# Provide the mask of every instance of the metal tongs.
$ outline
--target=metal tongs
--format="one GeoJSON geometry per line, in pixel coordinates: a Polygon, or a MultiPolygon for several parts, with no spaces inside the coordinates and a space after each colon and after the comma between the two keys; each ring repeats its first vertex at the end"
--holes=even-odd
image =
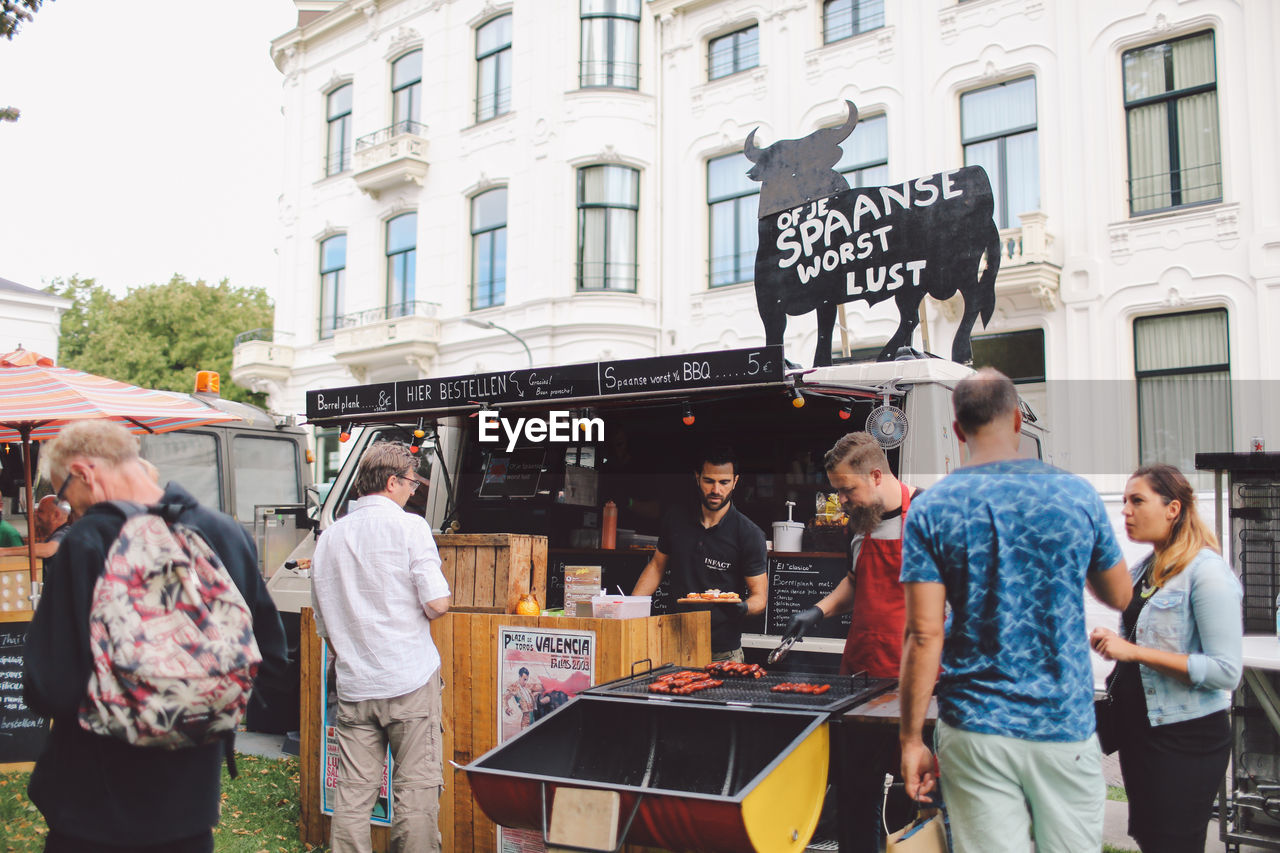
{"type": "Polygon", "coordinates": [[[774,665],[784,658],[799,638],[799,634],[794,634],[784,638],[780,644],[768,655],[767,662],[768,665],[774,665]]]}

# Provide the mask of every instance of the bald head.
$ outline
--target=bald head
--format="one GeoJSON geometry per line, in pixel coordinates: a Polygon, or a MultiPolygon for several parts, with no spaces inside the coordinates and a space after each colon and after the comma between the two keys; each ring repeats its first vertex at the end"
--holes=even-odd
{"type": "Polygon", "coordinates": [[[953,403],[956,421],[965,433],[972,435],[982,428],[1000,419],[1014,415],[1018,411],[1019,399],[1015,386],[1009,378],[993,368],[986,367],[956,383],[953,394],[953,403]]]}
{"type": "Polygon", "coordinates": [[[68,521],[68,513],[61,508],[57,499],[54,495],[47,495],[38,502],[35,514],[35,522],[37,538],[42,541],[68,521]]]}

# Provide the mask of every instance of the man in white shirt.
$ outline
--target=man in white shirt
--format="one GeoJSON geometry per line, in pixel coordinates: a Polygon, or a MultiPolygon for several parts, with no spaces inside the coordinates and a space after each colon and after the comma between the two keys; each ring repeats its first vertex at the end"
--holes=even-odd
{"type": "Polygon", "coordinates": [[[331,837],[333,853],[371,852],[369,817],[381,785],[384,760],[389,743],[394,762],[391,851],[441,850],[437,819],[442,784],[440,657],[429,632],[429,621],[448,612],[450,593],[428,522],[403,508],[421,481],[415,471],[417,459],[404,444],[385,442],[372,445],[361,459],[354,488],[361,497],[352,503],[349,512],[321,535],[313,559],[313,587],[318,627],[336,661],[338,706],[336,731],[340,754],[331,837]]]}

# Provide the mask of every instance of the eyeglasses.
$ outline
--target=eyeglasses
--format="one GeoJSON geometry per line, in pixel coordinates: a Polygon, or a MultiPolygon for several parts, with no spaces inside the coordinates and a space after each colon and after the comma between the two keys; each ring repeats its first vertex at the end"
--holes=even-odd
{"type": "Polygon", "coordinates": [[[56,498],[58,507],[62,512],[69,514],[72,510],[68,500],[63,496],[72,479],[76,476],[73,472],[69,472],[56,494],[56,498]]]}
{"type": "Polygon", "coordinates": [[[406,475],[394,475],[397,477],[408,482],[411,486],[410,491],[411,495],[417,488],[420,483],[415,477],[406,475]]]}

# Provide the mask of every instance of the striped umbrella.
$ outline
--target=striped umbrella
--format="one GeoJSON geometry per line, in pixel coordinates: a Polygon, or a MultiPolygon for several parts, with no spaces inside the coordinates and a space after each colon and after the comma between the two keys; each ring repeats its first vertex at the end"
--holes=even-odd
{"type": "Polygon", "coordinates": [[[0,356],[0,442],[22,442],[29,528],[28,547],[32,583],[36,581],[34,513],[30,443],[56,436],[62,427],[79,420],[106,419],[117,421],[136,434],[165,432],[217,422],[237,420],[235,416],[189,398],[165,392],[149,390],[84,372],[55,366],[53,359],[20,348],[0,356]]]}

